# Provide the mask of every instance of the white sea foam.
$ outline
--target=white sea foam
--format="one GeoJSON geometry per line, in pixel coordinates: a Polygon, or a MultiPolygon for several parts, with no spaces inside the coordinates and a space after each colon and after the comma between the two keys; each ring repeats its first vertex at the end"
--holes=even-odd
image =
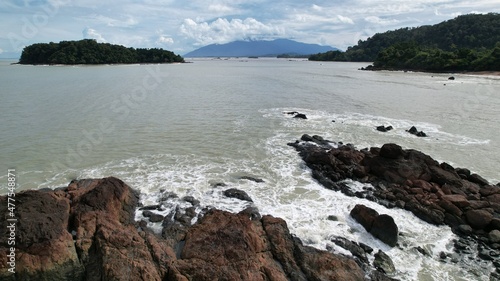
{"type": "MultiPolygon", "coordinates": [[[[70,170],[56,176],[53,180],[72,177],[81,178],[94,178],[116,176],[141,192],[141,202],[145,205],[159,204],[162,191],[173,191],[181,198],[190,194],[201,202],[198,211],[205,207],[213,207],[232,212],[238,212],[249,206],[249,202],[225,197],[222,193],[225,189],[234,187],[246,191],[262,214],[269,214],[286,220],[291,232],[303,240],[305,244],[322,249],[332,248],[338,253],[350,254],[330,241],[336,236],[342,236],[354,241],[364,243],[377,250],[381,249],[393,259],[397,272],[394,277],[404,280],[460,280],[465,279],[488,280],[469,272],[470,268],[461,269],[457,264],[441,262],[439,258],[440,252],[452,253],[452,239],[458,239],[447,226],[434,226],[424,222],[405,210],[389,209],[364,199],[347,197],[341,193],[326,189],[312,179],[310,171],[302,162],[294,149],[285,144],[299,138],[302,133],[322,135],[326,138],[341,141],[352,141],[362,147],[372,145],[371,139],[382,143],[388,135],[395,139],[411,139],[415,137],[403,131],[412,124],[434,136],[440,135],[436,141],[459,145],[464,137],[442,132],[439,125],[351,113],[335,114],[301,108],[274,108],[260,111],[264,119],[270,121],[275,133],[264,139],[248,141],[255,155],[248,158],[233,158],[191,155],[157,154],[133,157],[119,161],[111,161],[102,165],[76,171],[70,170]],[[389,214],[395,219],[401,233],[398,247],[391,248],[373,237],[360,225],[350,217],[349,212],[357,204],[364,204],[383,214],[389,214]],[[283,111],[298,111],[307,115],[308,121],[294,119],[283,111]],[[390,125],[396,128],[387,134],[376,132],[374,127],[381,124],[390,125]],[[246,175],[264,179],[263,184],[239,178],[246,175]],[[417,246],[426,249],[431,255],[426,257],[417,251],[417,246]],[[216,183],[225,183],[227,187],[211,187],[216,183]],[[328,220],[329,215],[337,217],[336,221],[328,220]]],[[[178,206],[187,207],[191,205],[179,199],[170,199],[163,203],[163,211],[154,211],[165,216],[178,206]]],[[[243,115],[240,120],[233,122],[237,131],[245,130],[247,122],[243,115]]],[[[361,190],[367,185],[347,179],[346,183],[354,190],[361,190]]],[[[147,223],[156,232],[161,232],[161,223],[147,223]]],[[[145,219],[139,211],[135,214],[137,220],[145,219]]],[[[480,143],[485,141],[469,138],[472,143],[480,143]]]]}

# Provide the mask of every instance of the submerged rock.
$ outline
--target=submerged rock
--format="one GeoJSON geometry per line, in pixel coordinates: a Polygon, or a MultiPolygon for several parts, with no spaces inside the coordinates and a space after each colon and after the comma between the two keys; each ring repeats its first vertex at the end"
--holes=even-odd
{"type": "Polygon", "coordinates": [[[307,116],[305,114],[299,113],[300,114],[296,114],[293,118],[302,119],[307,119],[307,116]]]}
{"type": "Polygon", "coordinates": [[[253,181],[257,183],[262,183],[265,181],[262,179],[249,176],[241,176],[240,179],[245,180],[253,181]]]}
{"type": "Polygon", "coordinates": [[[374,255],[375,257],[374,261],[373,263],[374,267],[378,269],[382,272],[387,274],[391,274],[395,272],[396,270],[392,260],[386,253],[380,250],[374,255]]]}
{"type": "Polygon", "coordinates": [[[386,127],[382,125],[381,126],[377,126],[376,129],[378,131],[383,132],[387,132],[393,129],[393,127],[392,126],[388,126],[386,127]]]}
{"type": "Polygon", "coordinates": [[[406,131],[409,133],[415,135],[418,137],[427,137],[427,134],[422,131],[418,131],[418,129],[414,126],[413,126],[408,130],[406,131]]]}
{"type": "Polygon", "coordinates": [[[251,198],[245,191],[234,188],[232,188],[224,191],[223,194],[227,197],[232,198],[236,198],[240,200],[252,202],[254,201],[251,198]]]}
{"type": "Polygon", "coordinates": [[[352,254],[358,258],[364,263],[368,263],[368,259],[365,252],[364,248],[355,242],[354,242],[342,237],[333,237],[332,242],[346,250],[348,250],[352,254]]]}
{"type": "Polygon", "coordinates": [[[298,111],[291,111],[287,112],[284,112],[284,114],[291,115],[293,115],[293,118],[302,119],[307,119],[307,116],[305,114],[297,112],[298,111]]]}

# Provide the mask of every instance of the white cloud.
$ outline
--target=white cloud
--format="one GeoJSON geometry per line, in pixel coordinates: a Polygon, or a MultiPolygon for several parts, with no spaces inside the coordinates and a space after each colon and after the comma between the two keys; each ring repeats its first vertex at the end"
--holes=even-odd
{"type": "Polygon", "coordinates": [[[2,54],[4,52],[0,47],[0,54],[2,54]]]}
{"type": "Polygon", "coordinates": [[[180,32],[189,39],[195,40],[195,45],[205,45],[215,43],[226,43],[234,40],[251,39],[273,38],[286,35],[284,29],[271,25],[265,24],[253,18],[247,18],[243,20],[239,19],[234,19],[228,20],[224,18],[218,18],[217,20],[210,22],[197,22],[189,18],[184,20],[184,22],[180,28],[180,32]]]}
{"type": "Polygon", "coordinates": [[[103,37],[102,35],[98,33],[95,29],[89,28],[87,27],[82,31],[83,35],[84,38],[89,39],[95,39],[99,42],[107,42],[103,37]]]}
{"type": "Polygon", "coordinates": [[[312,7],[312,9],[316,11],[320,12],[324,9],[322,7],[315,4],[313,4],[312,7]]]}
{"type": "Polygon", "coordinates": [[[338,18],[340,22],[350,24],[354,24],[354,22],[351,18],[344,16],[341,15],[337,15],[337,19],[338,18]]]}
{"type": "Polygon", "coordinates": [[[221,13],[228,13],[233,12],[234,9],[226,5],[222,4],[212,4],[208,6],[208,10],[212,12],[221,13]]]}
{"type": "Polygon", "coordinates": [[[159,44],[173,45],[172,44],[174,43],[174,39],[173,38],[162,35],[160,35],[157,40],[156,42],[159,44]]]}

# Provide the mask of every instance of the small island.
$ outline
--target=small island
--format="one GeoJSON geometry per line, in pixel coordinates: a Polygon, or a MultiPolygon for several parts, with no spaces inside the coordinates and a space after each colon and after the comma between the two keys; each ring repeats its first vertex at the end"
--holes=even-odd
{"type": "Polygon", "coordinates": [[[310,56],[309,61],[340,61],[363,62],[374,62],[365,70],[404,70],[434,72],[467,72],[490,71],[500,71],[500,14],[496,13],[488,14],[472,14],[459,16],[454,19],[430,26],[423,26],[415,28],[403,28],[382,33],[378,33],[364,41],[360,40],[357,45],[348,48],[345,52],[337,51],[331,51],[310,56]]]}
{"type": "Polygon", "coordinates": [[[48,65],[59,64],[67,65],[86,64],[125,64],[148,63],[181,63],[185,61],[181,56],[160,48],[128,48],[124,46],[106,43],[99,43],[93,39],[85,39],[77,41],[62,41],[58,43],[41,43],[33,44],[24,48],[20,57],[19,64],[28,64],[37,65],[44,64],[48,65]]]}

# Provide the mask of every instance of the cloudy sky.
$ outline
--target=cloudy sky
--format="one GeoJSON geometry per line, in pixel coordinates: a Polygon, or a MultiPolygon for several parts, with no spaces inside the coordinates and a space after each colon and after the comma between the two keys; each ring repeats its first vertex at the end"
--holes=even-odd
{"type": "Polygon", "coordinates": [[[0,57],[15,57],[19,55],[23,47],[32,43],[93,38],[101,42],[105,42],[133,47],[159,47],[170,50],[182,55],[199,47],[214,43],[226,43],[234,40],[287,38],[302,42],[328,45],[344,49],[376,33],[403,27],[433,24],[450,19],[462,14],[475,13],[500,12],[500,0],[328,0],[305,1],[301,0],[187,0],[181,1],[177,0],[1,0],[0,5],[0,57]]]}

